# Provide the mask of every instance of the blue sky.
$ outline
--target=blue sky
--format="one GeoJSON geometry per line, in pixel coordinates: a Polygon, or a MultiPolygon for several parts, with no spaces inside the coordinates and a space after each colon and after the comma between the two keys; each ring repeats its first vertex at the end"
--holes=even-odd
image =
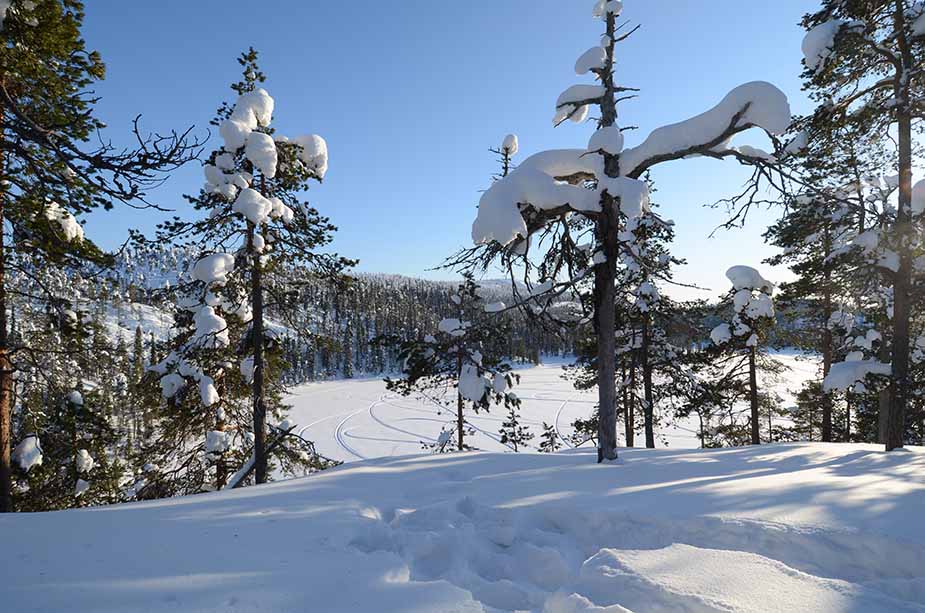
{"type": "MultiPolygon", "coordinates": [[[[568,85],[591,82],[573,73],[575,58],[598,42],[603,24],[591,18],[592,0],[473,0],[311,1],[163,0],[156,2],[88,2],[84,33],[89,46],[102,52],[109,76],[96,90],[104,97],[97,110],[117,143],[126,135],[132,117],[141,112],[145,128],[162,130],[195,124],[201,136],[219,103],[231,95],[228,85],[240,75],[234,58],[251,44],[261,52],[267,88],[276,101],[274,124],[283,134],[319,133],[328,141],[332,164],[325,183],[310,192],[311,202],[339,226],[335,248],[345,256],[361,259],[360,270],[446,278],[446,272],[430,272],[444,257],[467,243],[479,196],[497,168],[489,149],[511,131],[520,135],[521,157],[546,148],[584,147],[594,125],[551,127],[555,99],[568,85]]],[[[657,126],[678,121],[714,106],[732,87],[751,80],[768,80],[787,92],[795,113],[810,108],[800,89],[800,17],[818,4],[811,0],[748,1],[627,0],[623,17],[643,26],[620,50],[619,82],[642,89],[640,99],[621,105],[621,124],[641,127],[627,137],[630,146],[657,126]]],[[[759,236],[772,215],[757,214],[747,228],[707,238],[724,214],[702,206],[737,191],[748,173],[733,162],[686,160],[661,167],[654,174],[663,213],[677,222],[676,255],[690,260],[678,279],[711,287],[708,297],[725,291],[724,270],[732,264],[758,265],[770,253],[759,236]]],[[[150,231],[163,214],[119,210],[88,219],[88,233],[107,248],[119,245],[129,227],[150,231]]],[[[202,169],[191,166],[178,172],[154,195],[158,204],[184,212],[182,195],[199,190],[202,169]]],[[[782,279],[784,273],[768,271],[768,277],[782,279]]]]}

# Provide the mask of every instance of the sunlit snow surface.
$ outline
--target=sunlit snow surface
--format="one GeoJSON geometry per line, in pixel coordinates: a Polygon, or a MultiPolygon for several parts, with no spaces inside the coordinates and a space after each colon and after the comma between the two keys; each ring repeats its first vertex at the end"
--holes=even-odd
{"type": "MultiPolygon", "coordinates": [[[[318,450],[326,456],[343,461],[421,453],[423,443],[435,443],[443,426],[451,427],[456,415],[445,412],[441,414],[433,403],[388,392],[380,378],[315,383],[297,388],[287,400],[293,407],[290,417],[300,428],[304,437],[315,442],[318,450]]],[[[545,423],[555,426],[561,437],[568,441],[573,433],[571,425],[577,418],[586,419],[596,408],[596,392],[577,392],[570,382],[562,378],[564,361],[547,361],[544,365],[516,370],[522,381],[513,390],[522,399],[521,420],[537,437],[528,445],[536,448],[545,423]]],[[[773,387],[782,398],[784,407],[794,404],[794,395],[806,380],[815,376],[816,362],[791,353],[775,354],[789,369],[773,387]]],[[[477,431],[467,442],[480,451],[508,451],[500,441],[499,429],[506,416],[504,407],[476,415],[467,413],[467,419],[477,431]]],[[[699,447],[696,419],[657,428],[657,444],[673,448],[699,447]]],[[[619,439],[623,445],[623,428],[621,423],[619,439]]],[[[637,433],[637,445],[645,440],[637,433]]]]}
{"type": "Polygon", "coordinates": [[[87,510],[1,517],[5,579],[0,585],[3,611],[88,611],[110,613],[139,611],[324,612],[566,611],[705,612],[925,612],[925,482],[925,449],[886,454],[877,446],[816,444],[709,450],[622,450],[620,464],[596,465],[593,450],[555,454],[500,454],[428,455],[357,462],[311,477],[216,494],[87,510]]]}
{"type": "MultiPolygon", "coordinates": [[[[568,450],[558,454],[481,453],[401,456],[362,460],[357,457],[419,452],[419,438],[438,433],[441,424],[427,405],[385,396],[381,383],[369,380],[318,384],[298,390],[296,416],[326,454],[353,461],[311,477],[214,494],[77,511],[0,516],[5,578],[0,587],[2,611],[177,612],[478,612],[482,611],[595,612],[925,612],[925,448],[885,454],[879,446],[816,443],[706,450],[679,448],[696,443],[691,433],[669,433],[670,449],[621,449],[619,463],[598,465],[592,449],[568,450]]],[[[522,371],[525,420],[566,425],[593,407],[593,396],[574,393],[552,365],[522,371]]],[[[489,434],[497,430],[499,414],[475,422],[489,434]]],[[[473,438],[480,447],[502,448],[487,433],[473,438]]],[[[794,362],[805,375],[813,372],[812,363],[794,362]]]]}

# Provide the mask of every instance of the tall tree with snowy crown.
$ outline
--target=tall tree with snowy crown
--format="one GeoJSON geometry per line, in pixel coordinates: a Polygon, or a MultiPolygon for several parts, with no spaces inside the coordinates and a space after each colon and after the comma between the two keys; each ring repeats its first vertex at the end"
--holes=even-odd
{"type": "MultiPolygon", "coordinates": [[[[80,34],[84,4],[78,0],[14,0],[0,4],[0,220],[0,425],[0,511],[11,511],[11,417],[14,373],[43,350],[26,342],[11,345],[7,317],[11,298],[19,292],[9,273],[18,273],[25,279],[47,266],[78,267],[88,262],[101,263],[106,257],[85,236],[76,216],[119,203],[147,206],[146,191],[160,182],[162,174],[193,158],[198,143],[188,141],[187,135],[142,136],[137,121],[134,127],[135,147],[118,148],[97,134],[105,126],[93,116],[96,99],[90,87],[105,76],[104,66],[97,52],[87,50],[80,34]]],[[[48,296],[40,295],[31,298],[52,303],[48,296]]]]}
{"type": "MultiPolygon", "coordinates": [[[[257,53],[252,48],[238,59],[243,69],[243,79],[231,86],[239,98],[232,104],[223,104],[214,122],[223,140],[223,147],[211,154],[205,168],[206,185],[198,196],[188,198],[196,210],[208,213],[206,218],[191,222],[176,219],[161,226],[160,239],[191,242],[202,254],[191,271],[191,282],[199,284],[199,305],[195,318],[198,336],[217,338],[226,333],[227,322],[220,311],[244,312],[245,329],[238,348],[242,372],[247,372],[251,391],[253,445],[252,468],[256,483],[266,482],[268,475],[267,413],[282,410],[278,372],[270,367],[267,351],[269,339],[267,317],[270,312],[286,323],[288,301],[296,285],[296,268],[324,278],[339,279],[351,261],[319,250],[329,243],[336,228],[318,211],[300,199],[311,180],[322,181],[328,168],[327,144],[319,135],[307,135],[291,139],[276,135],[270,126],[275,102],[259,85],[266,79],[257,64],[257,53]]],[[[280,429],[278,436],[289,435],[280,429]]]]}
{"type": "Polygon", "coordinates": [[[575,69],[578,74],[592,73],[599,84],[572,86],[557,99],[555,123],[584,121],[591,107],[599,109],[598,130],[585,149],[548,151],[527,158],[516,170],[494,184],[482,197],[472,234],[476,247],[452,259],[455,264],[486,267],[498,260],[510,271],[523,269],[525,277],[533,271],[532,261],[541,260],[539,286],[523,304],[533,311],[542,299],[576,291],[589,276],[593,277],[591,317],[597,338],[599,414],[599,461],[616,459],[615,331],[617,263],[624,249],[618,236],[626,219],[640,214],[648,208],[648,186],[639,178],[658,164],[695,155],[723,158],[733,157],[746,164],[767,168],[774,158],[756,148],[735,148],[729,143],[736,134],[758,127],[773,137],[784,132],[790,124],[790,111],[785,95],[769,83],[754,82],[735,88],[715,108],[682,123],[657,129],[638,146],[624,150],[622,129],[617,125],[617,103],[635,97],[634,89],[615,83],[615,52],[617,44],[637,31],[617,23],[624,4],[616,0],[599,0],[594,7],[594,15],[604,20],[607,28],[601,46],[591,48],[578,59],[575,69]],[[592,261],[578,249],[575,233],[591,235],[597,257],[592,261]],[[550,247],[540,254],[543,242],[550,247]]]}
{"type": "Polygon", "coordinates": [[[832,122],[852,124],[875,140],[883,142],[894,129],[898,176],[898,193],[895,223],[877,239],[896,259],[892,277],[892,347],[889,396],[884,443],[888,451],[903,447],[907,409],[911,399],[911,359],[912,340],[910,328],[913,305],[920,290],[917,279],[921,272],[915,264],[915,251],[918,243],[916,226],[925,216],[925,198],[916,198],[916,191],[925,196],[925,186],[913,188],[913,123],[925,117],[925,67],[925,6],[915,0],[824,0],[820,11],[804,16],[803,25],[808,31],[803,43],[806,70],[804,76],[812,96],[820,105],[813,120],[825,131],[832,122]]]}

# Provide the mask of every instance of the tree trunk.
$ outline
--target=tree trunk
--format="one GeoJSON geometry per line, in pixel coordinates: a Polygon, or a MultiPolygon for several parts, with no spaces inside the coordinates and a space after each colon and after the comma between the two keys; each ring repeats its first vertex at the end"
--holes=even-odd
{"type": "MultiPolygon", "coordinates": [[[[6,271],[5,210],[7,195],[6,186],[0,188],[0,512],[12,512],[12,467],[11,463],[13,367],[10,357],[7,315],[6,271]]],[[[0,133],[2,133],[4,115],[0,110],[0,133]]],[[[2,151],[0,151],[0,168],[5,162],[2,151]]]]}
{"type": "Polygon", "coordinates": [[[643,319],[642,340],[642,345],[641,349],[642,357],[644,397],[644,404],[645,436],[647,448],[655,448],[654,425],[654,414],[653,385],[652,381],[653,375],[653,368],[649,356],[650,335],[649,330],[650,325],[648,314],[643,319]]]}
{"type": "Polygon", "coordinates": [[[904,443],[905,415],[909,396],[910,340],[909,330],[911,311],[912,261],[908,239],[913,237],[911,218],[912,180],[912,122],[908,72],[914,68],[912,53],[905,32],[905,1],[895,0],[894,23],[903,68],[895,74],[894,97],[897,102],[899,177],[899,188],[895,235],[899,246],[900,265],[895,277],[893,299],[893,347],[889,414],[885,439],[886,451],[902,448],[904,443]]]}
{"type": "MultiPolygon", "coordinates": [[[[833,360],[833,336],[828,324],[833,312],[830,284],[831,276],[831,271],[827,269],[825,273],[825,285],[823,299],[823,305],[824,325],[822,337],[823,369],[823,380],[829,375],[833,360]]],[[[823,442],[832,442],[832,423],[833,401],[832,394],[823,390],[822,399],[822,430],[821,437],[823,442]]],[[[829,242],[826,238],[826,254],[830,251],[828,247],[829,242]]]]}
{"type": "MultiPolygon", "coordinates": [[[[616,424],[616,391],[615,387],[616,369],[616,295],[614,286],[616,281],[616,266],[619,256],[619,201],[606,192],[601,199],[602,210],[595,222],[595,231],[598,244],[602,246],[606,261],[596,265],[594,290],[596,317],[599,405],[599,435],[598,462],[617,459],[616,424]]],[[[605,92],[601,102],[601,118],[598,127],[608,127],[616,125],[617,115],[615,96],[616,89],[612,73],[616,26],[616,18],[613,13],[607,13],[607,45],[606,52],[608,69],[601,72],[601,82],[605,92]]],[[[604,173],[611,178],[620,177],[619,156],[604,153],[604,173]]]]}
{"type": "Polygon", "coordinates": [[[254,234],[260,230],[248,221],[247,247],[252,259],[251,291],[252,309],[252,336],[254,365],[252,386],[253,404],[254,452],[255,463],[254,470],[256,484],[262,484],[267,482],[267,468],[266,407],[264,393],[264,314],[262,276],[262,266],[259,255],[254,246],[254,234]]]}
{"type": "MultiPolygon", "coordinates": [[[[614,222],[615,212],[611,203],[610,211],[603,214],[597,225],[598,240],[603,246],[608,260],[596,266],[595,276],[596,317],[597,339],[599,435],[598,462],[617,459],[616,440],[616,392],[615,379],[616,375],[615,352],[615,284],[617,255],[616,242],[617,228],[614,222]]],[[[604,201],[613,201],[608,196],[604,201]]]]}
{"type": "Polygon", "coordinates": [[[626,428],[626,445],[629,447],[635,447],[635,405],[636,371],[635,362],[630,365],[629,388],[627,391],[627,414],[628,416],[626,428]]]}
{"type": "Polygon", "coordinates": [[[756,445],[761,445],[759,423],[759,408],[757,382],[756,353],[756,348],[752,346],[749,350],[749,390],[751,414],[751,444],[756,445]]]}
{"type": "Polygon", "coordinates": [[[622,384],[621,391],[621,397],[623,408],[623,413],[625,437],[627,447],[634,447],[634,433],[632,420],[633,416],[631,411],[630,400],[631,396],[629,387],[627,383],[628,376],[627,369],[624,365],[621,371],[621,380],[622,384]]]}
{"type": "MultiPolygon", "coordinates": [[[[464,441],[464,400],[460,392],[457,390],[457,415],[458,451],[462,452],[465,450],[464,441]]],[[[457,355],[457,371],[461,377],[462,369],[462,357],[461,353],[457,355]]]]}

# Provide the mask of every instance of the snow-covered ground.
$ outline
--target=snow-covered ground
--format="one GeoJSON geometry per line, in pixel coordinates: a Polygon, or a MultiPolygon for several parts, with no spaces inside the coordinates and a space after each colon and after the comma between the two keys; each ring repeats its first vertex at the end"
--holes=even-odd
{"type": "MultiPolygon", "coordinates": [[[[314,383],[297,388],[287,400],[293,407],[289,417],[300,426],[304,437],[314,442],[321,454],[344,461],[422,453],[422,442],[433,443],[444,426],[453,423],[455,416],[444,412],[440,415],[436,406],[425,401],[388,392],[380,379],[358,379],[314,383]]],[[[577,392],[570,382],[562,379],[562,362],[552,362],[535,367],[518,370],[522,381],[514,390],[522,400],[521,421],[537,436],[530,445],[538,446],[543,422],[553,425],[566,440],[571,436],[573,420],[590,416],[596,406],[596,392],[577,392]]],[[[780,353],[774,356],[790,369],[773,385],[787,407],[794,403],[793,395],[806,380],[816,375],[816,362],[792,353],[780,353]]],[[[491,412],[468,416],[468,420],[478,430],[468,443],[484,451],[506,451],[498,432],[506,416],[504,408],[495,408],[491,412]]],[[[658,429],[658,444],[672,448],[699,447],[694,420],[658,429]]]]}
{"type": "Polygon", "coordinates": [[[222,493],[86,510],[0,517],[4,578],[0,590],[3,611],[91,611],[360,612],[528,611],[745,612],[925,612],[925,448],[886,455],[875,446],[802,444],[714,450],[621,450],[621,464],[597,465],[590,449],[554,454],[501,454],[429,455],[354,462],[312,477],[222,493]]]}

